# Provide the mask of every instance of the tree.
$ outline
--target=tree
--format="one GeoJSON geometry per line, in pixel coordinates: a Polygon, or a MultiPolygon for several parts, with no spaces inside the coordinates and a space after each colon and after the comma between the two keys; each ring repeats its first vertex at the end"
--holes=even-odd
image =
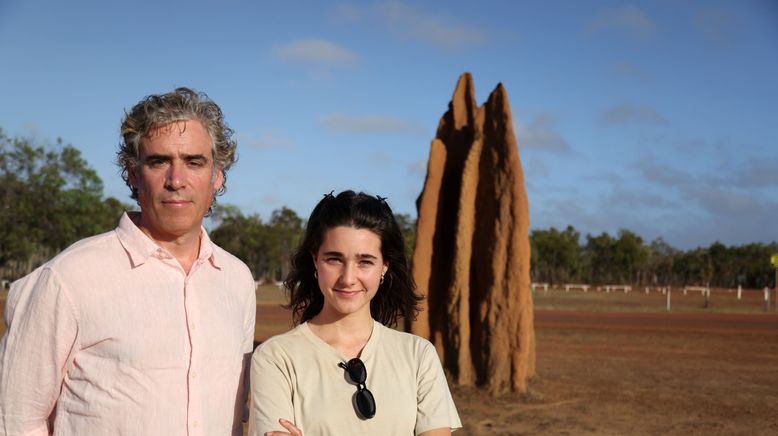
{"type": "Polygon", "coordinates": [[[230,205],[222,205],[215,211],[213,221],[217,223],[216,227],[211,233],[211,238],[214,242],[246,263],[255,278],[259,280],[278,281],[283,280],[288,272],[290,256],[297,245],[303,230],[303,222],[294,211],[285,207],[273,211],[269,223],[263,223],[259,215],[255,214],[244,216],[239,209],[230,205]]]}
{"type": "Polygon", "coordinates": [[[297,246],[303,231],[303,220],[292,210],[286,207],[281,208],[272,212],[271,218],[268,226],[272,239],[271,252],[272,256],[273,268],[277,279],[282,280],[286,277],[289,271],[289,261],[293,253],[297,246]]]}
{"type": "Polygon", "coordinates": [[[644,245],[641,237],[634,233],[625,229],[620,229],[618,239],[614,241],[612,248],[613,251],[611,268],[613,277],[617,283],[624,284],[640,284],[642,280],[641,274],[642,268],[649,256],[647,248],[644,245]]]}
{"type": "Polygon", "coordinates": [[[416,220],[412,219],[410,215],[406,214],[396,214],[395,218],[403,235],[405,246],[406,257],[409,263],[413,256],[413,248],[415,244],[416,234],[416,220]]]}
{"type": "Polygon", "coordinates": [[[110,230],[115,226],[121,211],[127,207],[115,198],[102,199],[103,184],[96,172],[83,159],[79,150],[58,140],[55,147],[33,146],[31,140],[23,138],[8,138],[0,128],[0,268],[4,277],[16,278],[29,272],[35,267],[79,239],[110,230]]]}
{"type": "Polygon", "coordinates": [[[673,282],[673,267],[674,259],[679,251],[671,246],[660,237],[651,242],[648,248],[648,256],[645,262],[645,270],[644,277],[646,280],[646,284],[656,286],[670,286],[673,282]]]}
{"type": "Polygon", "coordinates": [[[269,279],[269,257],[270,245],[266,227],[258,215],[244,216],[237,207],[229,205],[220,205],[214,212],[214,220],[218,225],[210,234],[212,241],[246,263],[255,279],[269,279]]]}
{"type": "Polygon", "coordinates": [[[599,284],[612,283],[613,277],[611,269],[611,264],[613,260],[613,251],[614,241],[612,237],[605,232],[597,236],[586,235],[586,244],[583,250],[583,261],[588,283],[599,284]]]}
{"type": "Polygon", "coordinates": [[[574,227],[568,225],[564,231],[559,231],[553,227],[548,230],[533,230],[530,235],[532,264],[531,269],[535,281],[554,283],[560,283],[578,279],[579,270],[580,250],[579,242],[580,234],[574,227]]]}

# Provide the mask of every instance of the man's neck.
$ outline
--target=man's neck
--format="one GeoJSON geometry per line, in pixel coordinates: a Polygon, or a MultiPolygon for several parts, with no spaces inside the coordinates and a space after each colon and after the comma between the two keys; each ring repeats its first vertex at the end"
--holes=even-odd
{"type": "Polygon", "coordinates": [[[198,228],[196,232],[191,232],[181,235],[172,235],[159,233],[148,227],[143,224],[142,213],[137,219],[133,220],[140,230],[159,246],[167,251],[176,258],[187,275],[200,254],[201,230],[198,228]]]}

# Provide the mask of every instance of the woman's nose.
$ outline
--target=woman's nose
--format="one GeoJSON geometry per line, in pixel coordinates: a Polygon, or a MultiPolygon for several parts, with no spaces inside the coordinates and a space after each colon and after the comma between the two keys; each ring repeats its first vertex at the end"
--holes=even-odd
{"type": "Polygon", "coordinates": [[[346,262],[343,267],[340,279],[344,284],[349,285],[355,283],[356,271],[356,267],[352,263],[346,262]]]}

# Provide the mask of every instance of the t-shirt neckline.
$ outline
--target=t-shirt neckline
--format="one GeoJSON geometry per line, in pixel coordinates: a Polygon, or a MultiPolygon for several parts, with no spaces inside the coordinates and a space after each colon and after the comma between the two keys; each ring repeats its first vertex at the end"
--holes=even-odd
{"type": "MultiPolygon", "coordinates": [[[[327,343],[313,332],[306,321],[300,325],[301,330],[304,336],[310,340],[316,347],[325,351],[345,363],[350,360],[337,350],[327,343]]],[[[380,337],[383,325],[373,319],[373,328],[370,337],[360,353],[359,357],[363,362],[367,362],[374,354],[374,350],[380,340],[380,337]]]]}

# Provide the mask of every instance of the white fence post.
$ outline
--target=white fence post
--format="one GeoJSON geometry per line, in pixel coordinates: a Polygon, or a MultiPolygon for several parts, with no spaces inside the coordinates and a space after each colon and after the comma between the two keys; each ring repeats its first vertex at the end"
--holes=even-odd
{"type": "Polygon", "coordinates": [[[667,289],[666,297],[667,295],[666,304],[666,308],[668,312],[671,311],[671,289],[669,286],[667,289]]]}
{"type": "Polygon", "coordinates": [[[742,288],[742,286],[740,285],[738,285],[737,298],[737,300],[741,300],[742,288]]]}

